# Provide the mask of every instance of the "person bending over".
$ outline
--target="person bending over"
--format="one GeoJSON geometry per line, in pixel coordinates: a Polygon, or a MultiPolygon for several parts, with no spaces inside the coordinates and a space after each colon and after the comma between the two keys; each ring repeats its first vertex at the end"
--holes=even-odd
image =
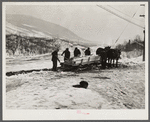
{"type": "Polygon", "coordinates": [[[64,56],[62,55],[65,54],[64,57],[64,61],[68,60],[70,57],[70,52],[68,48],[67,47],[65,51],[62,51],[64,52],[60,55],[64,56]]]}

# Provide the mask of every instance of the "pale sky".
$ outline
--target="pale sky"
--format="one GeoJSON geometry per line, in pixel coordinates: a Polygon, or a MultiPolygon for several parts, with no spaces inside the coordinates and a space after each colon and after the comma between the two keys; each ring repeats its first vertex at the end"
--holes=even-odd
{"type": "Polygon", "coordinates": [[[138,34],[143,40],[143,28],[141,28],[128,22],[109,12],[97,6],[98,5],[102,5],[106,8],[110,10],[118,15],[123,17],[141,26],[145,27],[145,18],[141,17],[138,16],[142,14],[145,14],[145,7],[139,5],[141,4],[136,2],[129,5],[129,4],[122,2],[119,4],[114,5],[115,1],[113,4],[108,2],[107,5],[103,5],[100,1],[99,3],[85,4],[87,3],[78,4],[74,4],[74,3],[70,5],[68,4],[56,4],[46,3],[44,6],[43,4],[35,5],[7,5],[6,8],[6,14],[19,14],[28,15],[48,21],[62,26],[70,30],[74,33],[82,38],[92,41],[98,44],[103,44],[101,43],[112,45],[120,35],[122,35],[121,36],[117,43],[121,43],[125,40],[127,41],[130,39],[134,39],[138,34]]]}

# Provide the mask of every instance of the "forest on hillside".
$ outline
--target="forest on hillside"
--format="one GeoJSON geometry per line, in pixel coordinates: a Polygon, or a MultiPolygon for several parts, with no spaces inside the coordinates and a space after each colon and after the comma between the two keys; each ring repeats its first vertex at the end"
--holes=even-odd
{"type": "MultiPolygon", "coordinates": [[[[23,36],[15,34],[7,34],[6,37],[6,52],[7,56],[21,55],[25,56],[30,55],[34,55],[50,53],[57,48],[61,49],[61,46],[68,45],[69,43],[69,41],[67,40],[58,40],[57,38],[51,39],[44,38],[34,37],[23,36]]],[[[133,40],[126,41],[122,44],[118,44],[116,47],[117,49],[121,49],[121,51],[128,52],[137,50],[140,53],[137,55],[142,55],[143,47],[143,42],[140,37],[140,36],[137,35],[135,39],[133,40]]]]}
{"type": "Polygon", "coordinates": [[[59,45],[56,41],[56,39],[48,39],[44,38],[30,37],[25,36],[25,37],[15,34],[9,34],[11,35],[6,35],[6,54],[10,56],[11,55],[32,55],[43,54],[52,52],[52,50],[53,50],[60,47],[60,43],[59,45]]]}

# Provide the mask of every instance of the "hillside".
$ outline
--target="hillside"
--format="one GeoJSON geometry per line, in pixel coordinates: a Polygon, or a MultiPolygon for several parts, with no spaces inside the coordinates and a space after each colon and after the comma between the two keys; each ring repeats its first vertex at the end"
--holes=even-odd
{"type": "Polygon", "coordinates": [[[68,40],[73,43],[77,43],[79,42],[80,44],[89,46],[93,45],[93,43],[83,39],[75,34],[69,30],[68,29],[56,24],[49,22],[36,18],[30,16],[22,15],[13,15],[7,14],[6,17],[6,33],[9,34],[13,33],[14,34],[18,34],[26,36],[35,37],[40,37],[53,38],[57,38],[64,39],[68,40]]]}
{"type": "Polygon", "coordinates": [[[72,54],[73,53],[74,47],[78,46],[79,48],[83,48],[87,46],[75,45],[66,40],[57,38],[51,39],[44,38],[40,37],[35,37],[23,36],[15,34],[7,34],[6,37],[6,53],[8,57],[11,56],[25,56],[30,55],[30,56],[42,54],[50,53],[54,50],[58,48],[60,51],[61,52],[65,50],[68,47],[72,54]]]}

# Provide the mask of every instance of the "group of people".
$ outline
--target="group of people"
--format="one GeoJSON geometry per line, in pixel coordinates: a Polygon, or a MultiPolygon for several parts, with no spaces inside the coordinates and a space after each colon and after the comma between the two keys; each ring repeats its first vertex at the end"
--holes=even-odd
{"type": "MultiPolygon", "coordinates": [[[[53,52],[52,53],[52,58],[53,66],[52,70],[55,71],[57,71],[57,61],[61,62],[60,61],[58,57],[58,53],[59,49],[57,49],[53,52]]],[[[69,58],[70,60],[70,53],[69,48],[66,48],[66,50],[62,52],[64,53],[60,54],[63,56],[64,54],[64,61],[68,60],[69,58]]],[[[80,50],[76,47],[74,51],[74,57],[79,57],[81,54],[80,50]]],[[[86,52],[84,52],[86,56],[89,55],[91,55],[91,52],[89,47],[84,51],[86,52]]]]}

